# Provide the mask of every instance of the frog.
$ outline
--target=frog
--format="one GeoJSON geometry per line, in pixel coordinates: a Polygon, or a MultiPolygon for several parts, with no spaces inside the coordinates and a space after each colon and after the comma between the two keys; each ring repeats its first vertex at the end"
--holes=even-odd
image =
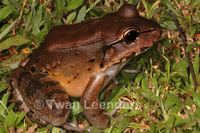
{"type": "Polygon", "coordinates": [[[37,119],[39,123],[46,123],[53,126],[59,126],[63,127],[66,125],[70,112],[70,97],[80,98],[80,103],[83,109],[83,113],[88,122],[92,125],[102,129],[109,127],[110,123],[110,117],[107,115],[102,107],[98,97],[103,88],[106,87],[117,74],[131,59],[152,46],[158,39],[161,36],[162,28],[156,21],[140,16],[136,7],[130,4],[124,4],[115,12],[107,14],[103,17],[75,24],[67,25],[61,25],[52,27],[38,48],[19,64],[19,67],[11,71],[10,76],[10,84],[14,91],[13,93],[15,101],[22,105],[21,110],[27,113],[32,111],[32,116],[37,119]],[[49,106],[52,101],[55,102],[66,103],[66,107],[62,108],[58,108],[54,105],[49,106]],[[38,103],[42,108],[37,107],[38,103]],[[98,106],[93,107],[94,103],[98,106]],[[51,101],[48,104],[47,100],[51,101]]]}

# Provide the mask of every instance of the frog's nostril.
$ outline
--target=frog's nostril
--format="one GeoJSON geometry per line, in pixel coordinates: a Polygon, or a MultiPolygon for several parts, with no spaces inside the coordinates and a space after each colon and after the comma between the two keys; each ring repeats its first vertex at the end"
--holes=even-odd
{"type": "Polygon", "coordinates": [[[31,69],[32,72],[35,72],[36,71],[35,66],[32,66],[31,69]]]}
{"type": "Polygon", "coordinates": [[[160,30],[160,37],[162,33],[162,30],[160,30]]]}

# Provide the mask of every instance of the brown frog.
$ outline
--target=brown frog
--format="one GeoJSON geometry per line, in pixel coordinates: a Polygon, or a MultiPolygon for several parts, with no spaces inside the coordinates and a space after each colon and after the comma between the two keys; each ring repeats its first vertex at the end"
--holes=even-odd
{"type": "Polygon", "coordinates": [[[53,126],[65,126],[70,110],[67,108],[60,109],[55,106],[49,107],[46,100],[53,100],[56,102],[61,102],[69,103],[69,97],[81,97],[80,102],[84,110],[84,114],[89,122],[89,123],[100,128],[105,128],[109,126],[109,116],[104,113],[100,106],[93,108],[93,103],[99,104],[98,96],[100,92],[120,70],[128,61],[130,57],[142,52],[144,48],[151,47],[161,34],[161,28],[159,24],[153,20],[149,20],[143,17],[139,16],[137,9],[133,6],[125,3],[117,12],[108,14],[101,18],[81,23],[70,25],[60,26],[56,26],[51,29],[45,39],[41,44],[39,48],[23,61],[18,68],[11,71],[10,79],[12,87],[15,91],[14,96],[16,100],[20,100],[23,105],[26,112],[30,111],[37,117],[53,126]],[[38,99],[44,101],[39,104],[44,104],[41,108],[37,108],[35,104],[38,99]]]}

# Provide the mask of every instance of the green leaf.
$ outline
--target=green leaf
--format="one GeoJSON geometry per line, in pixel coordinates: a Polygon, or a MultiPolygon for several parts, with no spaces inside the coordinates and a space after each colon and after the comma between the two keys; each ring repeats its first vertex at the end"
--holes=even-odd
{"type": "Polygon", "coordinates": [[[14,22],[7,27],[0,35],[0,40],[8,33],[9,33],[11,29],[17,21],[19,19],[17,18],[14,22]]]}
{"type": "Polygon", "coordinates": [[[196,117],[199,119],[200,119],[200,108],[197,108],[195,112],[196,117]]]}
{"type": "Polygon", "coordinates": [[[177,118],[176,118],[174,126],[178,126],[182,124],[189,123],[190,121],[190,119],[184,119],[181,117],[177,118]]]}
{"type": "Polygon", "coordinates": [[[111,133],[121,133],[127,128],[129,121],[128,122],[128,117],[119,117],[118,120],[115,121],[113,127],[112,129],[111,127],[111,133]]]}
{"type": "Polygon", "coordinates": [[[191,118],[189,122],[187,118],[187,123],[186,121],[185,125],[182,126],[182,130],[183,129],[197,125],[196,124],[196,120],[191,120],[191,118]]]}
{"type": "Polygon", "coordinates": [[[7,107],[8,111],[13,110],[16,105],[14,101],[13,103],[12,103],[7,107]]]}
{"type": "Polygon", "coordinates": [[[187,72],[188,63],[187,60],[181,60],[181,61],[177,63],[173,66],[173,70],[171,71],[175,72],[178,71],[187,72]]]}
{"type": "Polygon", "coordinates": [[[151,100],[160,104],[160,102],[159,97],[156,96],[152,93],[154,92],[151,92],[148,88],[147,90],[143,89],[140,89],[139,91],[142,95],[143,96],[146,98],[151,100]]]}
{"type": "Polygon", "coordinates": [[[99,96],[100,103],[102,101],[107,102],[111,101],[113,99],[114,102],[116,100],[112,98],[114,98],[117,96],[115,95],[119,96],[122,92],[121,91],[125,92],[126,90],[123,88],[121,88],[125,85],[123,83],[119,82],[119,84],[114,88],[116,89],[113,89],[108,98],[104,100],[104,97],[105,93],[106,95],[106,89],[103,90],[99,96]],[[118,94],[119,92],[120,94],[118,94]]]}
{"type": "Polygon", "coordinates": [[[60,21],[63,9],[63,0],[56,0],[56,7],[57,11],[58,21],[60,21]]]}
{"type": "Polygon", "coordinates": [[[72,22],[76,17],[76,12],[72,12],[67,18],[67,22],[68,24],[72,23],[72,22]]]}
{"type": "Polygon", "coordinates": [[[0,43],[0,52],[11,47],[12,46],[20,46],[29,42],[29,40],[25,37],[20,35],[16,35],[16,36],[11,37],[0,43]]]}
{"type": "Polygon", "coordinates": [[[2,4],[6,5],[10,5],[12,3],[10,1],[6,0],[1,0],[2,4]]]}
{"type": "Polygon", "coordinates": [[[193,97],[194,101],[198,108],[200,108],[200,94],[199,94],[196,92],[192,90],[191,92],[193,97]]]}
{"type": "Polygon", "coordinates": [[[167,110],[171,107],[175,105],[173,104],[177,104],[172,101],[170,100],[172,99],[167,98],[164,103],[165,107],[166,111],[167,110]]]}
{"type": "Polygon", "coordinates": [[[170,118],[169,116],[169,118],[166,122],[165,124],[171,128],[173,127],[175,119],[172,115],[170,118]]]}
{"type": "Polygon", "coordinates": [[[84,0],[71,0],[71,1],[67,3],[67,6],[64,10],[65,12],[76,9],[77,8],[83,4],[84,0]]]}
{"type": "Polygon", "coordinates": [[[52,132],[53,133],[60,133],[60,130],[62,129],[55,127],[53,127],[52,132]]]}
{"type": "Polygon", "coordinates": [[[168,97],[167,98],[175,104],[176,104],[181,107],[182,107],[182,104],[178,97],[176,95],[168,93],[164,94],[168,97]]]}
{"type": "Polygon", "coordinates": [[[149,14],[146,1],[144,0],[142,0],[142,2],[145,8],[146,14],[147,19],[149,19],[149,14]]]}
{"type": "Polygon", "coordinates": [[[126,91],[125,87],[123,87],[119,85],[120,86],[118,86],[112,91],[110,95],[105,101],[106,102],[111,102],[116,103],[114,102],[118,101],[119,97],[126,91]]]}
{"type": "Polygon", "coordinates": [[[150,79],[153,86],[154,85],[157,89],[158,87],[158,82],[156,78],[152,78],[150,79]]]}
{"type": "Polygon", "coordinates": [[[40,32],[39,25],[42,19],[42,4],[40,5],[39,6],[33,17],[32,22],[32,32],[35,36],[36,35],[40,32]]]}
{"type": "Polygon", "coordinates": [[[148,78],[149,77],[146,77],[142,79],[142,87],[143,89],[148,90],[149,89],[148,78]]]}
{"type": "Polygon", "coordinates": [[[5,94],[4,94],[1,101],[2,103],[0,106],[0,114],[4,114],[6,110],[7,111],[8,111],[6,105],[7,107],[8,100],[10,96],[11,93],[7,93],[5,94]],[[3,105],[2,106],[2,104],[3,104],[3,105]]]}
{"type": "Polygon", "coordinates": [[[48,29],[52,28],[51,27],[51,23],[52,23],[51,19],[51,15],[47,10],[45,13],[45,17],[48,29]]]}
{"type": "Polygon", "coordinates": [[[9,82],[3,78],[0,82],[0,92],[4,91],[6,89],[10,86],[9,82]]]}
{"type": "Polygon", "coordinates": [[[11,110],[9,111],[4,124],[8,126],[9,128],[9,126],[13,126],[15,123],[17,119],[17,115],[11,110]]]}
{"type": "Polygon", "coordinates": [[[31,10],[25,17],[25,30],[24,30],[25,32],[28,28],[33,15],[33,10],[31,10]]]}
{"type": "Polygon", "coordinates": [[[10,68],[12,70],[18,67],[20,62],[27,57],[27,54],[17,54],[13,55],[9,58],[8,59],[1,62],[0,65],[2,66],[6,66],[10,68]]]}
{"type": "Polygon", "coordinates": [[[153,133],[156,131],[156,127],[154,123],[151,122],[149,125],[150,127],[150,132],[153,133]]]}
{"type": "Polygon", "coordinates": [[[14,11],[15,7],[14,5],[9,5],[5,7],[0,10],[0,22],[8,16],[11,14],[9,13],[12,13],[14,11]]]}
{"type": "Polygon", "coordinates": [[[76,115],[82,112],[83,112],[83,108],[81,107],[80,102],[76,101],[75,100],[72,104],[71,111],[73,115],[76,115]]]}
{"type": "Polygon", "coordinates": [[[82,21],[82,19],[83,21],[86,14],[86,6],[83,6],[80,10],[77,16],[76,22],[78,23],[82,21]]]}
{"type": "Polygon", "coordinates": [[[200,68],[199,65],[199,55],[197,51],[196,50],[195,59],[193,65],[194,70],[196,78],[197,79],[198,79],[199,69],[200,68]]]}
{"type": "Polygon", "coordinates": [[[15,126],[16,126],[24,119],[25,115],[24,111],[23,113],[22,111],[18,116],[16,122],[15,121],[15,126]]]}
{"type": "Polygon", "coordinates": [[[135,83],[141,82],[141,81],[144,77],[144,73],[140,73],[140,75],[139,73],[135,79],[135,83]]]}
{"type": "Polygon", "coordinates": [[[174,9],[174,7],[171,3],[170,1],[166,0],[162,0],[162,3],[166,5],[168,8],[170,10],[175,14],[180,17],[178,10],[174,9]]]}
{"type": "Polygon", "coordinates": [[[191,39],[196,32],[197,28],[198,27],[193,26],[192,27],[191,26],[192,30],[190,34],[191,39]]]}
{"type": "Polygon", "coordinates": [[[41,42],[44,38],[46,34],[47,30],[47,26],[43,26],[45,27],[38,33],[36,37],[37,39],[37,44],[40,44],[41,42]]]}
{"type": "Polygon", "coordinates": [[[126,116],[131,116],[129,117],[135,116],[141,114],[142,111],[138,110],[132,110],[132,111],[126,114],[126,116]]]}

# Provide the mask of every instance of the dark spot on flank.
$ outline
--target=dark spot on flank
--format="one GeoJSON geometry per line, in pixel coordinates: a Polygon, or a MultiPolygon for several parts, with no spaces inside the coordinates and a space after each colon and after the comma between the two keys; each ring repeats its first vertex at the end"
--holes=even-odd
{"type": "Polygon", "coordinates": [[[66,82],[70,83],[72,82],[68,81],[66,82]]]}
{"type": "Polygon", "coordinates": [[[89,62],[94,62],[96,60],[93,58],[88,61],[89,62]]]}
{"type": "Polygon", "coordinates": [[[36,79],[32,79],[26,87],[25,91],[27,96],[29,97],[33,97],[33,96],[36,92],[42,88],[42,84],[37,80],[36,79]]]}
{"type": "Polygon", "coordinates": [[[23,104],[23,101],[16,101],[16,104],[19,106],[23,104]]]}
{"type": "Polygon", "coordinates": [[[53,90],[51,91],[44,96],[47,97],[48,99],[52,99],[50,98],[55,94],[66,94],[66,92],[62,90],[53,90]]]}
{"type": "Polygon", "coordinates": [[[88,68],[88,71],[92,70],[90,69],[92,68],[88,68]]]}
{"type": "Polygon", "coordinates": [[[35,77],[35,78],[39,80],[40,78],[45,77],[48,75],[45,73],[40,73],[33,76],[35,77]]]}
{"type": "Polygon", "coordinates": [[[46,89],[50,86],[49,85],[47,82],[44,82],[42,85],[43,88],[46,89]]]}
{"type": "Polygon", "coordinates": [[[40,57],[34,62],[38,63],[40,59],[40,57]]]}
{"type": "Polygon", "coordinates": [[[76,77],[78,76],[74,76],[74,79],[78,78],[76,77]]]}
{"type": "Polygon", "coordinates": [[[135,56],[136,54],[136,52],[132,52],[132,55],[135,56]]]}
{"type": "Polygon", "coordinates": [[[48,74],[48,72],[46,71],[43,73],[48,74]]]}
{"type": "Polygon", "coordinates": [[[29,72],[24,72],[20,73],[20,74],[18,78],[18,84],[19,88],[21,85],[22,79],[27,79],[27,80],[31,79],[31,73],[29,72]]]}
{"type": "Polygon", "coordinates": [[[56,68],[56,63],[55,62],[51,65],[53,67],[51,68],[56,68]]]}
{"type": "Polygon", "coordinates": [[[100,68],[103,68],[103,61],[100,65],[100,68]]]}
{"type": "Polygon", "coordinates": [[[32,72],[35,72],[36,70],[34,66],[32,66],[31,69],[32,72]]]}
{"type": "Polygon", "coordinates": [[[55,86],[59,84],[59,82],[55,81],[47,81],[42,84],[43,88],[48,88],[50,86],[55,86]]]}

